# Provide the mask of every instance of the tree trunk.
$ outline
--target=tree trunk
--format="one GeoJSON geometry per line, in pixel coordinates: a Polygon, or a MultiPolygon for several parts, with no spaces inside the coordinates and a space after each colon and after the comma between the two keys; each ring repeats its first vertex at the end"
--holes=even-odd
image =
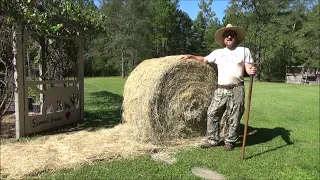
{"type": "Polygon", "coordinates": [[[135,68],[136,56],[136,50],[132,50],[131,56],[132,62],[131,63],[131,67],[130,71],[131,71],[135,68]]]}
{"type": "MultiPolygon", "coordinates": [[[[257,62],[260,69],[261,65],[261,34],[259,37],[259,46],[258,53],[258,57],[257,62]]],[[[256,77],[259,82],[261,79],[261,71],[259,71],[258,70],[257,75],[256,77]]]]}
{"type": "Polygon", "coordinates": [[[122,78],[125,78],[125,49],[122,49],[122,78]]]}

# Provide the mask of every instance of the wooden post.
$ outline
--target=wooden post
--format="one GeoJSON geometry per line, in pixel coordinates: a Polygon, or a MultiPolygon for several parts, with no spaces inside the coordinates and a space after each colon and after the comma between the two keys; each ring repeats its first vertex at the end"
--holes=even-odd
{"type": "Polygon", "coordinates": [[[24,82],[25,72],[24,74],[25,68],[25,63],[23,47],[24,47],[23,42],[23,30],[22,25],[18,24],[15,29],[13,33],[13,52],[14,56],[13,60],[14,70],[14,74],[15,86],[16,86],[14,94],[15,94],[15,106],[16,128],[16,139],[20,139],[19,138],[24,136],[25,134],[25,91],[24,82]]]}
{"type": "Polygon", "coordinates": [[[246,110],[246,120],[244,129],[243,140],[242,146],[241,159],[244,160],[245,148],[246,144],[246,140],[248,125],[250,114],[251,101],[252,93],[253,79],[254,75],[250,75],[250,81],[248,93],[248,98],[246,110]]]}
{"type": "MultiPolygon", "coordinates": [[[[39,81],[42,81],[47,80],[45,76],[46,74],[47,69],[46,64],[46,46],[45,37],[41,35],[39,39],[39,49],[40,57],[39,72],[40,78],[39,76],[39,81]]],[[[46,98],[44,94],[40,93],[40,103],[41,101],[40,110],[41,114],[43,114],[43,115],[47,113],[47,107],[45,103],[46,102],[45,98],[46,98]]],[[[46,89],[46,85],[42,84],[40,84],[39,87],[40,90],[44,90],[46,89]]]]}
{"type": "Polygon", "coordinates": [[[84,121],[84,68],[83,47],[83,32],[81,29],[79,36],[77,43],[78,43],[78,74],[79,86],[80,98],[79,102],[80,114],[80,121],[84,121]]]}

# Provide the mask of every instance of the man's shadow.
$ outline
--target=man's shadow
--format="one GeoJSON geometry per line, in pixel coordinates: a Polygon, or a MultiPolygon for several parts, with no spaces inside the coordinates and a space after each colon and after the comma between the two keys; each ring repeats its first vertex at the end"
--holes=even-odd
{"type": "MultiPolygon", "coordinates": [[[[286,144],[267,150],[251,156],[245,159],[249,159],[262,154],[279,149],[284,147],[288,145],[292,145],[293,143],[290,139],[290,134],[291,130],[288,130],[282,127],[276,127],[272,129],[268,128],[256,128],[249,126],[248,125],[246,140],[246,146],[257,145],[255,144],[265,143],[279,136],[281,136],[281,137],[286,144]]],[[[244,128],[244,124],[240,124],[239,132],[240,138],[239,136],[239,140],[241,144],[238,144],[238,146],[241,146],[243,141],[244,128]]]]}

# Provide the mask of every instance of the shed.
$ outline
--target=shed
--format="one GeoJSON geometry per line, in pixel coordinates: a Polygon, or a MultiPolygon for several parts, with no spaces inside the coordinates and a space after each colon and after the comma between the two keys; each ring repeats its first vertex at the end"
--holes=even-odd
{"type": "Polygon", "coordinates": [[[312,68],[300,66],[287,66],[286,69],[286,83],[301,84],[320,84],[320,69],[318,68],[312,68]]]}

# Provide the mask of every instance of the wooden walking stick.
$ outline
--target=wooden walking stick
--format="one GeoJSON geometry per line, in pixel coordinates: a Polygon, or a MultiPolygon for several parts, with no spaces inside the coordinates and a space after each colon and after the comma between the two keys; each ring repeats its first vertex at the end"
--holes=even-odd
{"type": "Polygon", "coordinates": [[[252,93],[253,79],[254,75],[250,75],[250,81],[248,93],[248,98],[247,105],[246,110],[247,108],[246,115],[246,119],[244,131],[243,137],[242,150],[241,158],[242,160],[244,159],[244,155],[245,151],[246,140],[248,125],[250,111],[251,97],[252,93]]]}

